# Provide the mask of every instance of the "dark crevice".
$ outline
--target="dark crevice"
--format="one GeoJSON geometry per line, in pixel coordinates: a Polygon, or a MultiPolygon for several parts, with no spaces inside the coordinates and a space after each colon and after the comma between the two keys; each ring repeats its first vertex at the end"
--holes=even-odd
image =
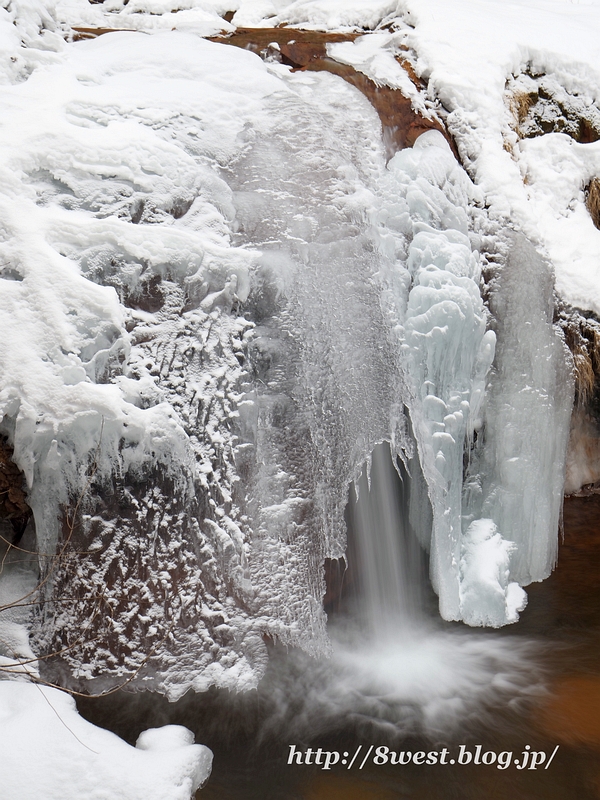
{"type": "Polygon", "coordinates": [[[9,521],[12,529],[12,544],[18,544],[22,538],[29,521],[32,516],[32,511],[27,502],[27,498],[24,474],[12,460],[13,450],[6,437],[0,437],[0,519],[9,521]]]}

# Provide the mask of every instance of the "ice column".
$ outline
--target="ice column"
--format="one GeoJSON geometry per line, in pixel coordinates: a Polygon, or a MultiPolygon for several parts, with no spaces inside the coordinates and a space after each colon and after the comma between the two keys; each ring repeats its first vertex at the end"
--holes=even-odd
{"type": "Polygon", "coordinates": [[[406,356],[408,407],[433,514],[433,523],[420,531],[422,543],[430,549],[430,575],[440,600],[440,614],[447,620],[463,620],[469,624],[498,626],[515,621],[527,598],[520,585],[547,577],[554,562],[564,474],[565,452],[573,393],[569,355],[552,322],[553,275],[548,265],[521,235],[510,238],[508,255],[491,292],[490,308],[495,322],[486,310],[480,292],[480,259],[469,235],[476,210],[473,202],[477,191],[453,157],[442,136],[432,131],[420,137],[413,149],[400,152],[390,161],[388,182],[384,213],[381,218],[382,248],[396,248],[396,271],[387,277],[387,302],[406,356]]]}
{"type": "Polygon", "coordinates": [[[511,234],[508,255],[491,292],[490,306],[496,320],[497,352],[486,403],[482,435],[477,444],[465,486],[465,523],[478,516],[492,519],[504,538],[514,543],[510,556],[510,576],[521,585],[546,578],[554,566],[557,550],[557,534],[562,503],[566,451],[573,398],[572,358],[560,334],[552,324],[554,276],[550,266],[522,234],[511,234]]]}
{"type": "Polygon", "coordinates": [[[400,151],[389,163],[390,184],[395,183],[397,196],[404,197],[403,214],[386,221],[386,226],[402,230],[409,243],[403,259],[410,277],[410,289],[407,302],[389,279],[390,294],[395,296],[397,328],[405,354],[409,386],[409,408],[423,473],[427,484],[433,512],[432,530],[421,530],[422,543],[430,548],[430,571],[433,584],[440,597],[440,611],[445,620],[461,619],[459,594],[462,518],[463,453],[465,444],[478,424],[486,377],[494,356],[495,334],[486,330],[487,316],[479,290],[480,271],[478,254],[471,249],[467,211],[473,187],[440,134],[432,132],[421,136],[411,150],[400,151]]]}

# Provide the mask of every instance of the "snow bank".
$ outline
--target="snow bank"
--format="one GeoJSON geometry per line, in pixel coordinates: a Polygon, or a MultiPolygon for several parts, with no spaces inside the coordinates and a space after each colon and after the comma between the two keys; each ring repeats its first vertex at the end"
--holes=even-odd
{"type": "Polygon", "coordinates": [[[297,25],[305,29],[351,30],[363,28],[368,30],[376,27],[384,17],[396,10],[396,3],[389,0],[378,0],[366,4],[363,0],[325,0],[324,2],[312,0],[300,0],[290,3],[285,0],[241,0],[237,11],[232,20],[233,24],[240,27],[288,25],[292,26],[297,25]]]}
{"type": "Polygon", "coordinates": [[[89,723],[79,716],[72,698],[61,691],[29,683],[0,681],[0,722],[3,738],[0,754],[0,771],[3,796],[12,800],[35,800],[42,797],[46,800],[183,800],[190,800],[195,791],[205,783],[211,771],[212,753],[208,748],[193,743],[193,734],[180,726],[169,726],[142,732],[135,749],[113,734],[89,723]]]}
{"type": "Polygon", "coordinates": [[[220,32],[233,30],[234,26],[225,21],[223,15],[237,7],[237,0],[175,0],[106,0],[102,3],[91,4],[84,0],[54,0],[53,10],[57,28],[71,35],[71,27],[107,27],[113,29],[135,30],[150,33],[176,29],[180,31],[191,31],[202,36],[209,36],[220,32]]]}

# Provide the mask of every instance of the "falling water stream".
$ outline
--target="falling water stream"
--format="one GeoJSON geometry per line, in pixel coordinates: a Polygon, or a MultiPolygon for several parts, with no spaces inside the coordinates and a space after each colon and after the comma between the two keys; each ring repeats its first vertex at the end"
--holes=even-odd
{"type": "Polygon", "coordinates": [[[423,619],[423,583],[425,576],[422,551],[409,527],[407,488],[395,468],[388,445],[378,445],[372,453],[370,468],[363,471],[357,487],[352,489],[349,507],[349,526],[355,537],[357,561],[360,565],[359,576],[360,608],[366,635],[378,641],[386,640],[393,631],[396,637],[406,637],[423,619]]]}

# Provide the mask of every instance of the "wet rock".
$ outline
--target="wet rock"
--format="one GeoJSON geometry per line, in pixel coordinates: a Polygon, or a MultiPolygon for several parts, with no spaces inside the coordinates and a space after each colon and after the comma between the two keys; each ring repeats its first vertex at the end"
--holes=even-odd
{"type": "Polygon", "coordinates": [[[18,467],[12,460],[13,450],[5,437],[0,437],[0,519],[9,520],[14,531],[13,544],[17,544],[21,539],[32,513],[31,509],[27,503],[24,475],[18,467]]]}

